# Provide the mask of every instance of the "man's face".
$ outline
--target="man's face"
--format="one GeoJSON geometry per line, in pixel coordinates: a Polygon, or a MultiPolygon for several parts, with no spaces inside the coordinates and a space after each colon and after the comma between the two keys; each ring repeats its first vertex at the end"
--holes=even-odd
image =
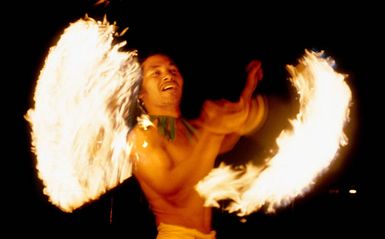
{"type": "Polygon", "coordinates": [[[153,55],[148,58],[144,61],[142,65],[143,75],[142,90],[140,96],[146,106],[150,105],[160,107],[166,107],[172,105],[179,105],[182,95],[183,79],[180,73],[178,68],[171,59],[166,56],[162,55],[153,55]]]}

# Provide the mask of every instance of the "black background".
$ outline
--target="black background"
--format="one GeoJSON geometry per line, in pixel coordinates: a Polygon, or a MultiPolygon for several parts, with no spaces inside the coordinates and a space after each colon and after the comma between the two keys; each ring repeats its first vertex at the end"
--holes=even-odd
{"type": "MultiPolygon", "coordinates": [[[[214,211],[214,226],[218,233],[218,238],[255,238],[262,232],[286,232],[293,235],[301,235],[304,230],[350,233],[360,231],[371,234],[377,227],[373,215],[380,215],[381,206],[371,195],[382,187],[376,187],[373,179],[381,182],[381,176],[377,173],[379,156],[375,156],[374,134],[378,134],[375,115],[370,109],[378,110],[375,90],[379,79],[375,72],[378,55],[383,44],[378,34],[384,29],[378,7],[368,2],[364,5],[318,1],[311,3],[275,3],[247,2],[207,4],[159,2],[155,4],[150,2],[114,1],[96,6],[93,1],[31,1],[27,3],[15,2],[10,11],[14,17],[6,19],[10,28],[5,38],[9,42],[5,50],[12,52],[7,60],[11,67],[4,69],[11,74],[12,98],[6,97],[3,104],[10,108],[12,126],[16,126],[7,139],[11,149],[12,177],[3,181],[8,185],[3,196],[6,200],[7,222],[17,225],[39,225],[43,227],[50,225],[76,226],[81,225],[109,225],[111,208],[113,213],[112,224],[125,229],[127,238],[144,238],[153,236],[155,228],[145,200],[135,181],[131,179],[99,199],[70,214],[64,213],[50,203],[42,193],[42,186],[36,175],[35,159],[30,150],[29,127],[23,116],[32,105],[33,88],[48,51],[68,25],[86,14],[100,20],[105,14],[110,22],[116,21],[120,29],[129,28],[124,36],[128,49],[137,49],[139,54],[155,50],[162,50],[173,56],[180,65],[185,81],[185,89],[182,110],[187,117],[195,117],[204,98],[221,98],[236,99],[244,83],[244,68],[251,59],[259,59],[263,62],[264,79],[257,91],[266,95],[270,102],[270,112],[266,124],[259,133],[256,148],[265,151],[274,144],[274,139],[281,130],[288,126],[288,117],[295,115],[296,103],[285,68],[286,64],[296,64],[297,59],[303,55],[304,49],[323,50],[336,60],[336,70],[349,75],[348,79],[353,95],[350,121],[346,128],[350,141],[330,168],[317,182],[309,193],[272,215],[257,212],[245,218],[246,222],[242,223],[239,218],[218,209],[214,211]],[[357,189],[357,194],[349,194],[348,189],[357,189]],[[135,232],[142,236],[132,236],[135,232]]],[[[247,139],[242,139],[232,156],[247,146],[247,139]]],[[[33,230],[39,232],[39,226],[33,230]]]]}

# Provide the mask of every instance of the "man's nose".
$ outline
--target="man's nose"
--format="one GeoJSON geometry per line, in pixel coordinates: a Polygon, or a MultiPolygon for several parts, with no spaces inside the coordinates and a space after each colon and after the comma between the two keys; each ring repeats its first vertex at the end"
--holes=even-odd
{"type": "Polygon", "coordinates": [[[167,72],[163,75],[162,80],[163,81],[167,81],[172,80],[172,74],[169,72],[167,72]]]}

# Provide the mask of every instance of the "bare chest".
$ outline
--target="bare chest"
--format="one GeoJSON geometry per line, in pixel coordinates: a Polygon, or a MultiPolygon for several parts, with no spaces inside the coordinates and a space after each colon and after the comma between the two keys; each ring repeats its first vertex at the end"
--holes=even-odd
{"type": "Polygon", "coordinates": [[[196,143],[196,134],[195,136],[188,132],[184,125],[180,124],[177,124],[177,128],[175,138],[173,141],[163,138],[165,137],[159,136],[160,137],[161,137],[160,141],[162,142],[162,146],[174,163],[177,163],[187,158],[191,155],[192,151],[193,150],[196,143]]]}

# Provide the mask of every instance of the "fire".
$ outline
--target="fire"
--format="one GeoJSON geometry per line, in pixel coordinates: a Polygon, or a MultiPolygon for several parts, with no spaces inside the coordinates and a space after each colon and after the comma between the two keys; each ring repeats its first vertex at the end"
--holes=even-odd
{"type": "MultiPolygon", "coordinates": [[[[131,176],[132,164],[128,159],[131,147],[126,137],[131,127],[126,121],[130,116],[130,107],[135,103],[132,99],[138,92],[141,71],[135,52],[120,51],[126,42],[113,43],[117,27],[105,21],[99,22],[87,17],[71,24],[61,36],[56,46],[51,47],[38,79],[34,94],[34,108],[29,109],[25,116],[31,127],[32,149],[36,156],[38,174],[44,185],[44,192],[52,203],[64,211],[70,212],[101,195],[131,176]]],[[[269,212],[288,203],[309,190],[319,175],[329,167],[341,146],[347,144],[347,139],[343,131],[344,126],[348,119],[351,92],[345,81],[345,75],[336,72],[331,66],[332,59],[323,58],[320,53],[305,51],[305,55],[297,66],[286,66],[291,76],[290,80],[298,92],[300,108],[296,118],[291,120],[292,129],[283,130],[277,139],[278,150],[275,156],[265,160],[267,164],[259,168],[251,162],[240,169],[235,170],[229,165],[222,165],[214,170],[196,186],[197,190],[206,200],[206,206],[219,206],[219,201],[228,199],[232,201],[226,209],[239,215],[247,215],[265,206],[269,212]]],[[[138,117],[138,124],[145,128],[152,126],[150,120],[145,117],[138,117]]],[[[142,145],[147,148],[147,141],[142,145]]]]}
{"type": "Polygon", "coordinates": [[[86,17],[71,24],[64,32],[55,46],[51,47],[38,79],[34,94],[34,108],[29,109],[25,117],[31,125],[31,131],[32,149],[36,156],[38,174],[44,185],[44,193],[48,196],[50,201],[64,211],[70,212],[88,202],[97,198],[105,192],[131,176],[131,164],[127,159],[131,148],[125,137],[130,128],[127,124],[127,113],[131,103],[130,97],[137,92],[140,75],[140,66],[136,59],[136,52],[125,52],[120,50],[127,42],[113,43],[117,27],[108,23],[106,19],[102,22],[86,17]]]}
{"type": "Polygon", "coordinates": [[[274,156],[265,160],[267,164],[259,168],[251,162],[241,170],[235,170],[229,165],[221,165],[213,171],[196,186],[197,190],[205,199],[206,206],[214,206],[219,207],[219,200],[230,200],[229,204],[225,209],[231,212],[235,212],[240,216],[245,216],[266,206],[267,212],[273,212],[278,208],[286,205],[297,197],[307,192],[322,173],[327,170],[337,153],[340,147],[347,144],[347,138],[343,131],[345,124],[348,120],[351,92],[349,87],[344,80],[346,76],[335,71],[332,67],[333,60],[329,58],[323,58],[321,53],[305,51],[305,55],[296,67],[289,65],[287,68],[291,76],[290,80],[296,89],[299,96],[300,109],[295,119],[291,120],[292,129],[283,130],[277,139],[278,151],[274,156]]]}

